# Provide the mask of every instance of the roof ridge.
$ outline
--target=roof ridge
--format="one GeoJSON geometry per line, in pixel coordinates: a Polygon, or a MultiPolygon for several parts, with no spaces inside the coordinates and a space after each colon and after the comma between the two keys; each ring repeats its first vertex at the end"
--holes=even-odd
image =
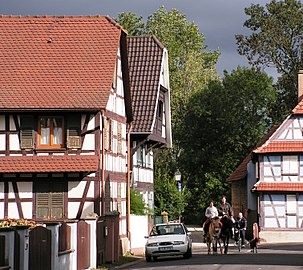
{"type": "Polygon", "coordinates": [[[2,18],[7,18],[5,17],[12,18],[110,18],[106,15],[15,15],[9,14],[11,15],[5,14],[0,14],[1,19],[2,18]]]}
{"type": "Polygon", "coordinates": [[[158,46],[162,49],[166,48],[165,47],[163,43],[154,35],[141,35],[139,36],[128,36],[128,38],[149,38],[153,39],[158,46]]]}

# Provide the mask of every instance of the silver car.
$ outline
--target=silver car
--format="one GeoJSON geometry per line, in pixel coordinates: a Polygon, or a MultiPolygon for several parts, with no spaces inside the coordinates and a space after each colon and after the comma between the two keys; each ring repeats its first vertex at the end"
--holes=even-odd
{"type": "Polygon", "coordinates": [[[192,239],[191,234],[183,223],[166,223],[164,224],[160,224],[154,225],[151,231],[149,236],[147,237],[147,241],[145,247],[145,256],[147,261],[157,260],[158,257],[165,256],[172,256],[183,255],[184,258],[190,258],[192,255],[192,239]]]}

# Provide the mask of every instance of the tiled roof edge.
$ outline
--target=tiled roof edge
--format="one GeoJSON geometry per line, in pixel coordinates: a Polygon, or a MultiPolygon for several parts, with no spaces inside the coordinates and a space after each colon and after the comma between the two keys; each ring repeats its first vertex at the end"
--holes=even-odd
{"type": "Polygon", "coordinates": [[[121,30],[127,34],[127,32],[120,24],[110,17],[108,16],[104,16],[107,20],[117,28],[120,30],[121,30]]]}

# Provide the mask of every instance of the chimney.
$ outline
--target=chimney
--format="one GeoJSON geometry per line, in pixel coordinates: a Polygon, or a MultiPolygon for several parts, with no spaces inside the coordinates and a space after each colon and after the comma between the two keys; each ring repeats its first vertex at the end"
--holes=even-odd
{"type": "Polygon", "coordinates": [[[303,97],[303,70],[299,70],[298,75],[298,101],[300,101],[303,97]]]}

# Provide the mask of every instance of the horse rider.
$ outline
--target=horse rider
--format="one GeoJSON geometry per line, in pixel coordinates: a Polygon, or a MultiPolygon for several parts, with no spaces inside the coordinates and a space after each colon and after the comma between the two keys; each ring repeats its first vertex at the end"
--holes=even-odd
{"type": "Polygon", "coordinates": [[[218,212],[219,216],[224,217],[222,216],[226,216],[228,217],[234,222],[233,214],[233,210],[231,205],[226,201],[226,196],[223,196],[221,202],[220,204],[219,202],[218,208],[218,212]]]}
{"type": "Polygon", "coordinates": [[[207,234],[209,229],[209,225],[211,221],[212,218],[217,217],[218,217],[218,211],[216,207],[215,208],[214,203],[215,202],[211,201],[210,202],[209,208],[208,206],[205,212],[205,215],[207,219],[206,220],[203,224],[203,234],[204,238],[205,238],[207,234]]]}

